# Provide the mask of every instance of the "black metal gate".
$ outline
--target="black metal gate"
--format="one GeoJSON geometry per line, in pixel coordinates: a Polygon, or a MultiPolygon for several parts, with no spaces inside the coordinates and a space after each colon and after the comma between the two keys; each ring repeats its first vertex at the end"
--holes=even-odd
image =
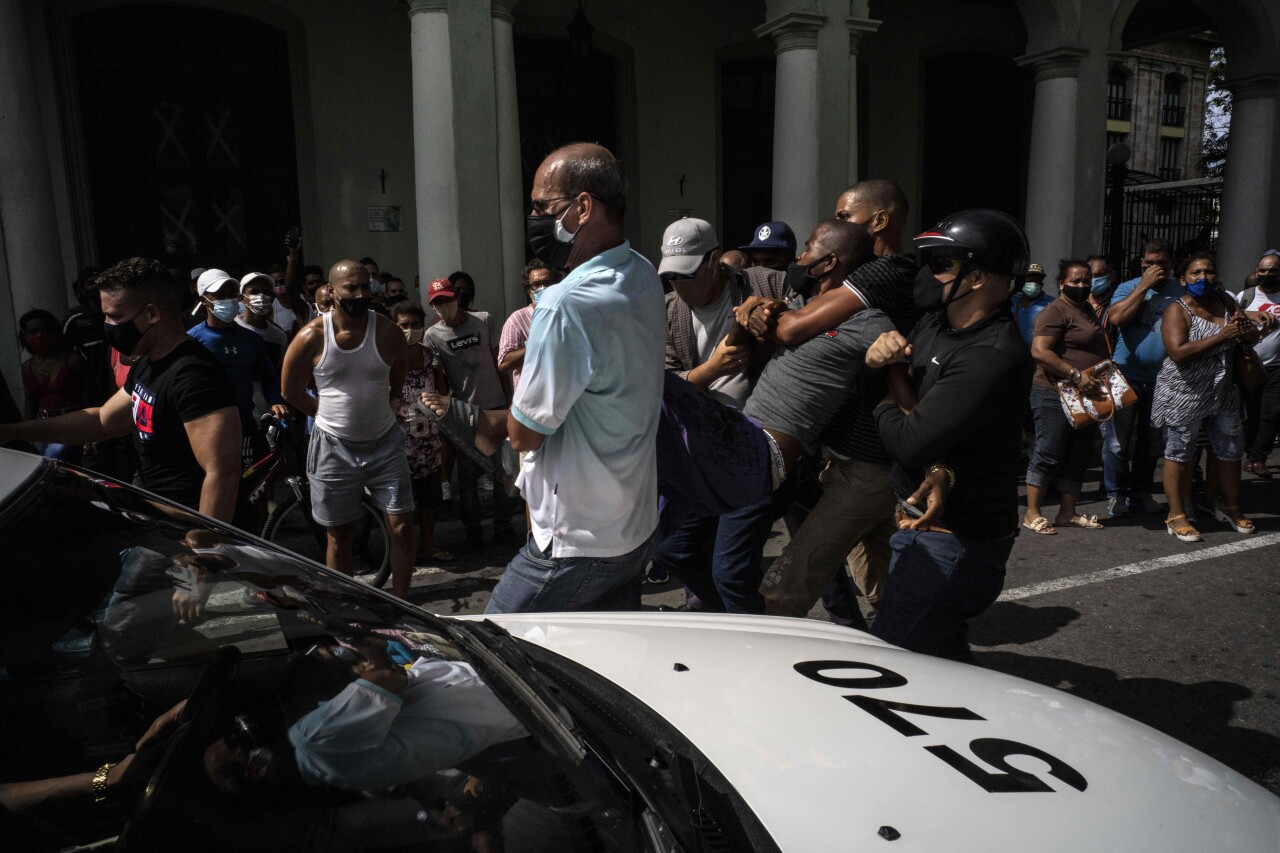
{"type": "MultiPolygon", "coordinates": [[[[1197,251],[1216,251],[1222,184],[1221,179],[1211,178],[1162,183],[1137,183],[1147,176],[1142,173],[1130,172],[1124,188],[1124,212],[1121,227],[1123,258],[1120,271],[1122,280],[1139,275],[1140,271],[1138,263],[1143,243],[1151,239],[1164,239],[1172,246],[1175,260],[1197,251]]],[[[1112,226],[1112,204],[1105,208],[1103,245],[1110,245],[1112,226]]],[[[1114,185],[1108,184],[1108,195],[1114,192],[1114,185]]]]}

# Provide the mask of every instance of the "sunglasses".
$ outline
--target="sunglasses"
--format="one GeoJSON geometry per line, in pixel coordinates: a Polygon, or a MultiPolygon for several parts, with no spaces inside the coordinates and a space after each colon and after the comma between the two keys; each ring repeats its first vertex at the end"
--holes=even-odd
{"type": "Polygon", "coordinates": [[[925,254],[922,258],[923,262],[935,276],[950,272],[958,274],[959,270],[964,264],[963,260],[955,258],[949,258],[934,254],[925,254]]]}

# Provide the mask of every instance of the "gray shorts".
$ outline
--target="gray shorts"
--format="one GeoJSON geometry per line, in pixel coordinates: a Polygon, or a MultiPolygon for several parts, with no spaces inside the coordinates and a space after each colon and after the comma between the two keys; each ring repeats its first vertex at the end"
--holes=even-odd
{"type": "Polygon", "coordinates": [[[359,517],[361,500],[364,490],[368,490],[374,504],[388,514],[410,513],[414,510],[411,478],[405,452],[404,435],[398,424],[393,424],[386,434],[374,440],[362,442],[343,441],[316,427],[312,430],[307,465],[313,516],[318,525],[336,527],[356,521],[359,517]]]}

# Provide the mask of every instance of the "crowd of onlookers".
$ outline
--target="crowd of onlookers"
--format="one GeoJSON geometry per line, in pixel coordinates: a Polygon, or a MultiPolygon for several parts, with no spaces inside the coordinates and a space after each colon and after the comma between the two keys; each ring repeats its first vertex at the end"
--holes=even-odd
{"type": "Polygon", "coordinates": [[[437,510],[454,499],[465,537],[448,548],[473,552],[484,543],[481,493],[491,495],[492,540],[519,550],[493,594],[490,610],[638,608],[641,577],[682,582],[690,609],[805,616],[820,598],[835,621],[862,627],[911,649],[963,656],[965,622],[998,596],[1014,535],[1097,529],[1132,512],[1164,513],[1167,533],[1192,543],[1209,515],[1243,534],[1255,531],[1240,505],[1241,470],[1264,480],[1280,424],[1280,251],[1266,251],[1241,287],[1218,280],[1211,253],[1177,254],[1160,239],[1142,245],[1139,275],[1127,279],[1102,255],[1058,263],[1053,296],[1018,223],[995,211],[963,211],[904,245],[908,201],[893,181],[864,180],[836,198],[833,213],[801,241],[784,222],[764,222],[743,245],[725,245],[708,221],[688,217],[668,224],[655,265],[633,253],[622,235],[626,185],[611,154],[584,144],[554,151],[534,177],[523,283],[528,303],[503,320],[474,308],[478,284],[464,271],[410,287],[369,258],[308,266],[296,230],[285,237],[285,263],[235,276],[217,268],[175,272],[139,257],[79,274],[69,317],[34,309],[21,317],[23,423],[0,427],[4,440],[30,440],[38,452],[136,481],[159,494],[245,528],[261,529],[265,507],[251,509],[239,490],[241,473],[264,455],[263,416],[282,418],[304,435],[314,518],[328,530],[326,561],[349,573],[357,507],[365,493],[388,515],[395,594],[408,595],[412,566],[456,560],[435,538],[437,510]],[[1086,471],[1100,454],[1106,512],[1081,512],[1086,471]],[[765,573],[763,546],[778,518],[785,518],[792,538],[765,573]],[[1152,494],[1157,460],[1163,457],[1163,507],[1152,494]],[[1072,419],[1071,400],[1089,417],[1072,419]],[[1025,476],[1025,509],[1016,493],[1025,476]]]}

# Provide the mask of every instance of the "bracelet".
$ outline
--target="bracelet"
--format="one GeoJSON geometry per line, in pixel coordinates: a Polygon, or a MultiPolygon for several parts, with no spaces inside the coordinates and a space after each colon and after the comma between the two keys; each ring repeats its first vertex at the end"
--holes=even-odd
{"type": "Polygon", "coordinates": [[[95,803],[100,803],[107,799],[108,794],[107,787],[107,781],[109,772],[117,764],[108,762],[104,764],[99,768],[95,772],[92,779],[92,790],[95,803]]]}
{"type": "Polygon", "coordinates": [[[1082,374],[1078,369],[1072,368],[1070,373],[1069,378],[1072,384],[1078,385],[1082,378],[1082,374]]]}
{"type": "Polygon", "coordinates": [[[930,477],[934,474],[940,471],[945,473],[947,481],[947,491],[948,493],[954,489],[956,482],[956,475],[954,471],[951,467],[941,463],[935,463],[926,470],[926,478],[930,477]]]}

